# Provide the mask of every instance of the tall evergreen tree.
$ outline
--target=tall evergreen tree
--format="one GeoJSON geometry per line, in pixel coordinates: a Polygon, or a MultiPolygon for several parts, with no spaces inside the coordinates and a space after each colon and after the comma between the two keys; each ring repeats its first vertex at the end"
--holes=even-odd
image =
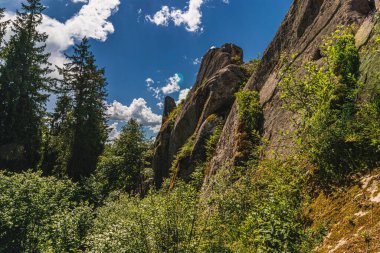
{"type": "Polygon", "coordinates": [[[53,116],[54,123],[51,130],[56,139],[60,144],[57,154],[58,167],[63,167],[70,178],[74,180],[78,180],[89,175],[95,170],[99,156],[103,151],[107,136],[107,130],[104,101],[107,95],[105,90],[106,82],[104,75],[104,69],[100,69],[96,66],[94,56],[90,51],[90,46],[87,38],[84,38],[80,44],[75,46],[73,56],[67,56],[68,62],[63,68],[59,68],[59,72],[62,74],[63,78],[59,86],[60,93],[56,110],[53,116]]]}
{"type": "MultiPolygon", "coordinates": [[[[4,16],[5,9],[1,8],[0,9],[0,59],[4,58],[3,57],[3,53],[4,53],[3,49],[4,43],[4,37],[6,33],[6,30],[8,23],[9,25],[9,21],[4,21],[3,19],[5,15],[4,16]]],[[[0,60],[0,66],[2,66],[2,62],[0,60]]]]}
{"type": "Polygon", "coordinates": [[[123,171],[118,173],[121,175],[124,175],[124,182],[126,191],[130,192],[136,190],[141,187],[143,170],[145,169],[145,160],[146,154],[148,150],[148,146],[144,136],[144,134],[140,125],[136,120],[132,119],[127,122],[127,123],[123,128],[121,132],[120,137],[115,141],[114,146],[114,152],[116,156],[122,157],[123,163],[122,167],[123,171]]]}
{"type": "Polygon", "coordinates": [[[22,11],[17,13],[16,19],[12,23],[12,30],[13,34],[4,49],[3,58],[3,64],[0,69],[0,167],[15,171],[18,171],[29,168],[34,168],[37,164],[40,158],[41,134],[42,121],[45,111],[45,104],[48,98],[46,91],[49,87],[51,80],[47,75],[51,72],[48,61],[49,54],[45,53],[45,42],[47,38],[47,34],[38,32],[37,28],[42,22],[42,12],[45,9],[39,0],[27,0],[26,4],[22,4],[22,11]]]}
{"type": "Polygon", "coordinates": [[[103,183],[104,196],[113,191],[119,191],[121,190],[130,193],[143,193],[143,182],[146,170],[150,165],[146,163],[152,158],[149,155],[149,144],[144,135],[141,125],[135,119],[130,119],[122,129],[119,137],[112,143],[108,145],[101,157],[97,168],[96,177],[98,181],[103,183]]]}
{"type": "Polygon", "coordinates": [[[1,51],[4,35],[5,37],[6,27],[8,22],[6,21],[2,21],[2,20],[4,17],[4,13],[5,9],[1,8],[0,9],[0,49],[1,51]]]}

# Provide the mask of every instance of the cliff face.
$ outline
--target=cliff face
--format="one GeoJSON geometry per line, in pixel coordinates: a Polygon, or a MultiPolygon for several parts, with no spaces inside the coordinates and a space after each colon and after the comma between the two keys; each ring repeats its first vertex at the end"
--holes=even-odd
{"type": "MultiPolygon", "coordinates": [[[[155,148],[153,162],[153,167],[155,174],[155,180],[156,186],[160,186],[163,179],[169,177],[171,167],[173,162],[181,148],[192,138],[191,147],[203,147],[205,141],[220,121],[224,122],[234,101],[234,94],[248,77],[242,65],[243,52],[241,48],[231,44],[226,44],[219,48],[210,49],[204,57],[200,69],[196,82],[186,100],[181,102],[173,112],[173,100],[168,97],[165,101],[165,108],[171,108],[170,111],[165,110],[164,121],[155,143],[155,148]]],[[[196,151],[180,157],[175,169],[178,175],[185,179],[194,169],[193,161],[204,158],[204,150],[201,148],[191,148],[196,151]]]]}
{"type": "MultiPolygon", "coordinates": [[[[263,55],[262,61],[256,72],[252,75],[245,87],[246,90],[257,90],[260,95],[260,101],[263,106],[264,112],[264,138],[268,140],[267,151],[274,151],[277,153],[285,153],[291,146],[289,140],[283,138],[281,132],[292,129],[291,120],[289,120],[292,116],[289,112],[283,109],[278,92],[279,74],[281,67],[280,58],[283,53],[297,53],[296,61],[307,59],[317,60],[321,57],[319,49],[324,37],[330,34],[336,29],[338,25],[349,24],[356,24],[359,26],[365,21],[367,17],[375,8],[375,2],[365,0],[295,0],[279,29],[275,37],[263,55]]],[[[233,164],[239,148],[236,138],[239,132],[239,128],[236,103],[234,104],[224,126],[223,131],[214,156],[211,162],[209,171],[205,179],[205,185],[206,187],[211,176],[219,169],[225,167],[226,164],[233,164]]],[[[268,152],[265,154],[270,156],[272,152],[268,152]]]]}
{"type": "Polygon", "coordinates": [[[296,62],[308,59],[318,60],[321,56],[319,49],[324,37],[332,33],[339,25],[350,24],[356,24],[358,28],[357,42],[359,46],[364,43],[370,34],[373,24],[369,20],[370,14],[380,5],[379,0],[295,0],[273,40],[265,51],[259,66],[253,74],[248,76],[247,65],[242,63],[243,52],[239,47],[229,44],[217,49],[212,49],[204,56],[197,80],[188,97],[177,110],[174,118],[167,117],[156,140],[153,166],[155,173],[156,185],[160,185],[163,178],[169,177],[169,171],[176,156],[178,160],[173,167],[176,175],[186,179],[194,169],[194,161],[205,158],[205,150],[201,148],[206,140],[218,124],[223,126],[222,133],[213,156],[206,172],[204,185],[207,187],[209,180],[216,171],[231,164],[235,164],[236,157],[241,149],[237,136],[239,135],[239,121],[237,113],[237,106],[234,102],[234,94],[247,79],[244,90],[258,90],[264,113],[264,124],[263,131],[264,137],[268,142],[266,156],[271,156],[273,150],[277,153],[284,154],[292,147],[289,140],[283,138],[282,132],[292,129],[290,113],[282,108],[278,92],[279,74],[281,67],[280,58],[283,53],[297,53],[296,62]],[[185,144],[189,144],[190,148],[187,153],[178,158],[177,154],[185,144]]]}

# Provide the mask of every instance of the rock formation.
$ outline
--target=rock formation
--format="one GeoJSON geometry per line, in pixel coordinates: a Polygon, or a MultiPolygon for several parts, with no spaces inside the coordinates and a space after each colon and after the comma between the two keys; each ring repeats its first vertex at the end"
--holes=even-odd
{"type": "MultiPolygon", "coordinates": [[[[257,90],[260,94],[260,101],[263,106],[264,112],[264,137],[268,142],[267,150],[282,153],[286,153],[291,143],[281,135],[281,131],[291,130],[292,127],[290,119],[292,116],[289,112],[283,109],[280,101],[277,87],[279,82],[279,74],[281,67],[280,58],[283,53],[297,53],[296,61],[307,59],[317,60],[321,57],[319,49],[324,37],[336,30],[339,25],[350,24],[355,24],[360,25],[365,21],[367,16],[374,10],[374,2],[364,0],[295,0],[279,29],[275,37],[263,55],[262,61],[256,72],[253,74],[247,83],[245,89],[250,90],[257,90]]],[[[238,124],[236,103],[234,104],[226,122],[216,151],[210,165],[209,175],[206,175],[205,185],[215,172],[226,164],[233,163],[235,157],[238,144],[235,137],[238,131],[238,124]]],[[[266,155],[272,154],[268,151],[266,155]]]]}
{"type": "MultiPolygon", "coordinates": [[[[168,98],[165,101],[164,121],[155,143],[155,148],[153,162],[153,167],[155,174],[155,182],[156,186],[160,186],[163,179],[168,177],[174,160],[181,147],[194,135],[195,140],[194,145],[200,147],[203,142],[212,132],[218,121],[216,120],[211,120],[210,116],[215,115],[211,118],[220,118],[223,122],[229,113],[231,107],[234,101],[234,94],[238,91],[240,86],[248,79],[247,72],[242,64],[243,62],[243,52],[241,48],[231,44],[226,44],[219,48],[210,49],[204,57],[195,83],[189,94],[188,98],[176,109],[176,117],[171,117],[166,108],[172,108],[172,100],[168,98]]],[[[192,162],[194,157],[204,157],[204,150],[200,149],[194,149],[197,153],[192,154],[188,157],[182,157],[178,169],[179,174],[184,178],[190,174],[194,168],[192,162]]]]}
{"type": "MultiPolygon", "coordinates": [[[[365,43],[373,27],[373,23],[369,18],[379,4],[379,0],[294,0],[292,5],[273,40],[264,53],[260,65],[254,73],[247,71],[247,65],[242,62],[243,51],[239,47],[229,44],[224,45],[220,48],[210,49],[204,57],[196,81],[187,99],[179,107],[174,118],[170,118],[166,109],[163,125],[156,140],[153,167],[155,174],[155,183],[159,187],[163,179],[168,177],[174,160],[181,148],[190,140],[192,148],[190,153],[176,160],[174,175],[186,179],[194,169],[194,160],[204,159],[204,141],[210,136],[217,124],[223,124],[223,130],[213,158],[209,164],[205,177],[205,186],[216,171],[229,164],[234,164],[236,156],[240,147],[236,137],[239,133],[239,122],[237,114],[237,107],[234,101],[234,93],[246,82],[244,89],[258,91],[260,95],[260,100],[264,110],[264,138],[268,140],[267,151],[274,151],[285,154],[291,144],[289,140],[283,138],[281,131],[292,130],[292,125],[289,119],[293,116],[282,107],[278,92],[279,74],[281,67],[280,58],[283,53],[296,53],[298,62],[307,59],[317,60],[322,57],[319,49],[324,37],[332,33],[339,25],[356,24],[358,29],[357,40],[358,47],[365,43]],[[211,115],[220,118],[220,122],[210,120],[211,115]]],[[[172,100],[166,100],[165,107],[172,108],[172,100]]],[[[270,156],[271,152],[264,152],[264,155],[270,156]]]]}

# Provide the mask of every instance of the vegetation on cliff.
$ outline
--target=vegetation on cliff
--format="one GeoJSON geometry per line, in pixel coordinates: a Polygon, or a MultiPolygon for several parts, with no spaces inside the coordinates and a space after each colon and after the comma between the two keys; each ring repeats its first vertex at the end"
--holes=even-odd
{"type": "MultiPolygon", "coordinates": [[[[9,42],[3,43],[4,28],[8,23],[0,22],[0,153],[0,165],[4,170],[0,175],[0,252],[242,252],[306,252],[319,251],[322,240],[360,232],[355,247],[365,246],[367,252],[378,247],[378,232],[367,228],[378,222],[380,196],[378,182],[380,162],[380,83],[378,65],[380,61],[379,46],[379,26],[373,30],[374,35],[362,49],[355,45],[355,27],[342,26],[325,39],[320,48],[320,59],[297,61],[298,55],[284,56],[278,89],[284,109],[294,115],[289,119],[295,128],[287,133],[292,145],[285,154],[269,150],[264,135],[265,129],[264,107],[258,91],[237,85],[230,90],[241,89],[234,95],[234,109],[237,115],[236,130],[233,137],[237,143],[233,160],[211,173],[208,167],[217,154],[224,132],[228,126],[224,125],[226,108],[219,106],[217,112],[206,114],[203,141],[197,132],[185,139],[172,164],[172,177],[166,179],[159,189],[152,186],[152,148],[137,121],[131,119],[122,130],[118,139],[107,142],[106,118],[103,101],[106,96],[104,70],[97,67],[86,38],[76,46],[65,67],[58,70],[63,80],[54,80],[47,76],[51,71],[43,50],[46,36],[37,32],[44,9],[39,0],[29,0],[12,25],[14,33],[9,42]],[[52,114],[45,113],[46,91],[58,93],[57,107],[52,114]],[[190,157],[193,169],[188,178],[178,177],[181,161],[190,157]],[[23,123],[16,124],[15,110],[22,111],[23,123]],[[202,156],[192,156],[199,142],[203,151],[202,156]],[[340,214],[346,215],[343,221],[337,218],[340,214]]],[[[241,63],[242,51],[238,57],[233,57],[230,69],[223,67],[225,76],[231,74],[236,82],[255,72],[261,63],[258,59],[245,66],[234,66],[241,63]],[[240,77],[240,68],[246,68],[240,77]]],[[[185,101],[172,110],[163,123],[170,128],[174,127],[183,110],[185,101]]],[[[209,92],[206,79],[201,88],[209,92]]],[[[196,129],[203,129],[196,121],[196,129]]]]}

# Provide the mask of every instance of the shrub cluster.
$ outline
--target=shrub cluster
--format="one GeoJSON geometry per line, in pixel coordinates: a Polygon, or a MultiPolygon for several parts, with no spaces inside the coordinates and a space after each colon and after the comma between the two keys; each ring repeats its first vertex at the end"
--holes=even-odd
{"type": "Polygon", "coordinates": [[[285,61],[285,66],[282,73],[281,90],[281,97],[285,103],[285,107],[293,111],[297,115],[298,135],[296,141],[300,146],[301,150],[317,168],[316,172],[320,182],[326,186],[332,183],[342,183],[350,173],[378,166],[380,155],[379,150],[375,147],[378,140],[378,131],[373,126],[379,126],[378,115],[379,111],[376,107],[378,96],[373,96],[369,99],[359,99],[367,86],[359,81],[359,73],[360,63],[358,50],[355,46],[355,36],[349,28],[342,28],[333,33],[330,37],[326,38],[321,50],[323,55],[322,62],[304,62],[299,66],[294,63],[291,58],[285,61]],[[364,121],[370,128],[363,126],[364,121]]]}

